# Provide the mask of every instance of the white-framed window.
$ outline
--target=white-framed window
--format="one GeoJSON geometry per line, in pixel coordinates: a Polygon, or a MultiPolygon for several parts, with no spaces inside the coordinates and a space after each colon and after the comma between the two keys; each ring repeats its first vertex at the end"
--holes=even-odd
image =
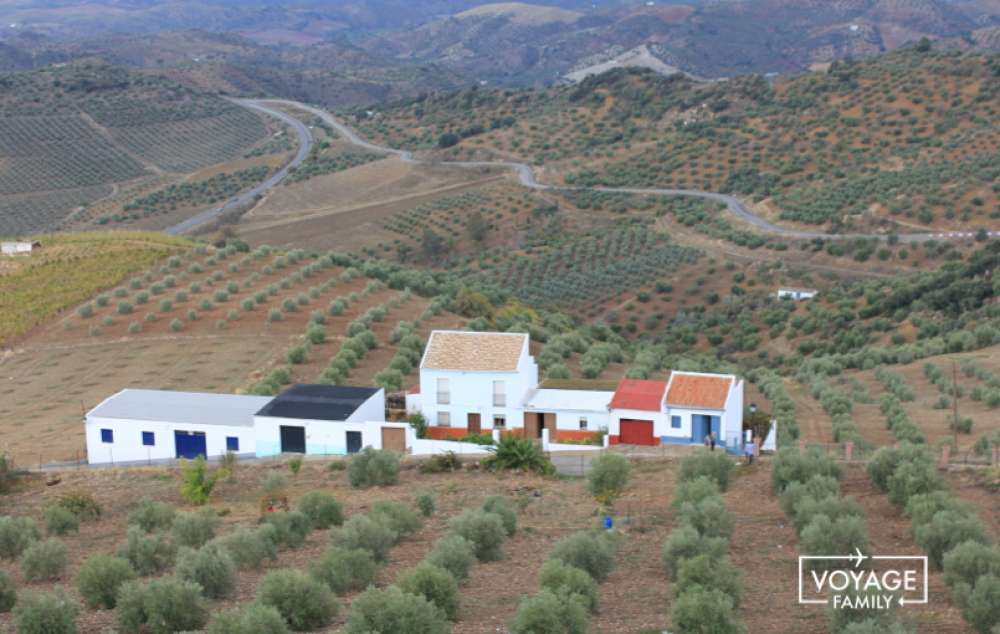
{"type": "Polygon", "coordinates": [[[588,428],[588,421],[587,417],[579,417],[579,429],[582,430],[587,430],[588,428]]]}
{"type": "Polygon", "coordinates": [[[439,411],[437,414],[437,418],[436,422],[437,426],[448,427],[452,424],[451,423],[450,412],[439,411]]]}
{"type": "Polygon", "coordinates": [[[501,380],[493,380],[493,407],[506,407],[506,382],[501,380]]]}
{"type": "Polygon", "coordinates": [[[450,390],[449,379],[445,378],[437,378],[437,404],[450,404],[450,390]]]}
{"type": "Polygon", "coordinates": [[[504,415],[493,415],[493,427],[495,428],[502,429],[506,427],[506,420],[504,415]]]}

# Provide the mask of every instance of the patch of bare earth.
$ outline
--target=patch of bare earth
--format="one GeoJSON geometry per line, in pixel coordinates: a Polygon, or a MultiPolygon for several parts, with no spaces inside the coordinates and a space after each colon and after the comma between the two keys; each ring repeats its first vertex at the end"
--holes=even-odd
{"type": "Polygon", "coordinates": [[[797,537],[794,529],[778,505],[776,496],[771,493],[769,462],[759,461],[751,466],[740,466],[738,474],[724,495],[727,508],[736,515],[736,525],[730,545],[730,556],[733,563],[744,575],[744,592],[739,612],[740,618],[750,632],[828,632],[828,618],[821,608],[798,604],[798,556],[797,537]]]}

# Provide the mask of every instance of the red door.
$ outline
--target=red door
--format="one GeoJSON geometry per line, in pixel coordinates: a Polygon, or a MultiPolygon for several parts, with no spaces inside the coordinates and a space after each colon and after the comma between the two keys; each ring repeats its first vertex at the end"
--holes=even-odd
{"type": "Polygon", "coordinates": [[[640,420],[622,419],[620,422],[620,443],[624,444],[643,445],[647,445],[651,446],[656,444],[653,431],[653,421],[645,420],[640,420]]]}

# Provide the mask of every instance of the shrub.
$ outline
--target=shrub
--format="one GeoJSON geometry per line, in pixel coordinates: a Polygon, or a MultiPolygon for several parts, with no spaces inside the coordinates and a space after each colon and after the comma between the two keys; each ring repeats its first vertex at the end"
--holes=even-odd
{"type": "Polygon", "coordinates": [[[181,550],[177,559],[175,575],[181,579],[194,582],[201,586],[204,596],[211,599],[220,599],[228,596],[236,589],[236,566],[225,550],[217,545],[207,544],[197,550],[186,548],[181,550]]]}
{"type": "Polygon", "coordinates": [[[732,599],[720,590],[694,587],[676,597],[672,605],[671,620],[674,627],[678,632],[701,632],[715,634],[743,634],[746,630],[737,620],[732,599]]]}
{"type": "Polygon", "coordinates": [[[436,541],[434,546],[426,558],[428,562],[446,570],[458,581],[466,579],[472,566],[476,561],[475,545],[461,535],[451,534],[442,537],[436,541]]]}
{"type": "Polygon", "coordinates": [[[554,468],[552,464],[543,452],[540,446],[531,440],[512,435],[501,436],[501,439],[495,445],[487,448],[491,453],[482,463],[484,467],[493,471],[515,469],[536,472],[544,475],[554,473],[554,468]]]}
{"type": "Polygon", "coordinates": [[[952,588],[960,584],[965,584],[971,587],[979,576],[990,574],[1000,577],[1000,547],[993,545],[986,545],[976,541],[970,540],[957,545],[944,555],[943,564],[945,583],[952,588]]]}
{"type": "Polygon", "coordinates": [[[922,463],[933,466],[933,459],[924,447],[903,442],[899,447],[883,447],[876,451],[866,467],[868,474],[877,487],[883,491],[889,491],[889,481],[900,464],[905,463],[922,463]]]}
{"type": "Polygon", "coordinates": [[[170,529],[173,523],[176,515],[175,509],[171,505],[146,498],[142,498],[133,510],[128,514],[128,524],[137,526],[148,533],[170,529]]]}
{"type": "Polygon", "coordinates": [[[914,529],[927,523],[940,511],[947,510],[957,511],[963,514],[972,514],[976,512],[973,506],[958,499],[948,491],[940,490],[929,493],[911,496],[905,507],[905,512],[910,518],[914,529]]]}
{"type": "Polygon", "coordinates": [[[76,585],[87,606],[91,608],[97,608],[101,607],[111,609],[115,607],[119,589],[125,583],[135,579],[136,574],[129,562],[124,558],[103,554],[97,554],[89,557],[82,565],[76,577],[76,585]]]}
{"type": "Polygon", "coordinates": [[[37,541],[41,536],[33,519],[25,517],[2,516],[0,520],[0,557],[7,559],[16,559],[26,550],[31,543],[37,541]]]}
{"type": "Polygon", "coordinates": [[[282,615],[273,607],[256,603],[217,613],[206,630],[207,634],[287,634],[288,628],[282,615]]]}
{"type": "Polygon", "coordinates": [[[429,517],[433,515],[435,511],[435,502],[433,494],[426,491],[418,493],[415,500],[417,508],[418,508],[424,517],[429,517]]]}
{"type": "Polygon", "coordinates": [[[46,528],[48,535],[64,535],[70,532],[78,532],[79,528],[79,520],[76,515],[67,509],[57,506],[50,506],[45,510],[46,528]]]}
{"type": "Polygon", "coordinates": [[[482,508],[485,512],[497,514],[501,519],[507,536],[512,536],[516,533],[517,523],[517,516],[516,512],[511,506],[507,498],[499,495],[494,495],[486,498],[483,503],[482,508]]]}
{"type": "Polygon", "coordinates": [[[675,598],[698,586],[707,589],[715,589],[723,592],[731,599],[734,607],[738,607],[741,599],[743,587],[740,571],[733,566],[727,557],[716,557],[703,554],[681,561],[678,569],[676,582],[673,588],[675,598]]]}
{"type": "Polygon", "coordinates": [[[796,507],[794,517],[794,523],[797,531],[801,532],[811,521],[816,515],[826,515],[832,519],[836,518],[852,516],[863,518],[865,513],[854,498],[832,495],[821,499],[803,498],[796,507]]]}
{"type": "Polygon", "coordinates": [[[263,579],[258,587],[257,596],[261,604],[275,607],[293,631],[308,631],[318,629],[329,624],[337,614],[338,607],[335,597],[329,589],[318,581],[299,571],[286,569],[269,572],[263,579]]]}
{"type": "Polygon", "coordinates": [[[585,599],[577,595],[560,595],[543,588],[538,594],[524,598],[521,602],[510,629],[511,634],[586,634],[589,630],[589,616],[585,599]]]}
{"type": "Polygon", "coordinates": [[[984,544],[989,544],[988,532],[982,521],[977,515],[948,510],[937,512],[929,522],[914,529],[914,535],[916,543],[927,552],[929,560],[933,566],[939,569],[943,566],[944,555],[955,547],[962,543],[970,540],[984,544]]]}
{"type": "Polygon", "coordinates": [[[987,574],[978,578],[976,582],[972,588],[962,588],[959,592],[958,601],[962,606],[962,612],[965,619],[981,634],[989,634],[997,632],[997,625],[1000,621],[1000,575],[992,574],[987,574]]]}
{"type": "Polygon", "coordinates": [[[772,470],[772,486],[775,492],[781,493],[791,482],[805,482],[815,475],[828,476],[840,480],[842,473],[841,469],[833,460],[816,450],[801,452],[794,448],[783,448],[778,451],[773,461],[772,470]]]}
{"type": "Polygon", "coordinates": [[[288,479],[284,474],[271,471],[265,478],[262,484],[262,487],[265,493],[272,495],[278,494],[286,489],[288,485],[288,479]]]}
{"type": "Polygon", "coordinates": [[[72,512],[82,521],[96,520],[101,517],[102,509],[91,494],[87,492],[77,491],[62,494],[56,501],[55,504],[72,512]]]}
{"type": "Polygon", "coordinates": [[[366,448],[351,458],[348,471],[350,484],[355,487],[382,486],[398,483],[399,458],[396,453],[386,450],[376,450],[370,447],[366,448]]]}
{"type": "Polygon", "coordinates": [[[588,531],[581,531],[570,535],[557,542],[552,551],[550,558],[562,561],[568,565],[577,567],[587,572],[598,582],[604,581],[614,567],[615,547],[611,537],[607,534],[588,531]]]}
{"type": "Polygon", "coordinates": [[[306,360],[306,348],[302,345],[298,345],[288,349],[286,356],[287,362],[291,364],[303,364],[306,360]]]}
{"type": "Polygon", "coordinates": [[[350,615],[344,630],[345,634],[394,634],[404,632],[410,632],[424,634],[447,634],[450,630],[446,615],[423,596],[405,592],[394,586],[384,589],[370,588],[352,602],[350,615]]]}
{"type": "Polygon", "coordinates": [[[421,521],[417,513],[406,505],[399,502],[384,500],[380,500],[375,503],[369,516],[374,520],[382,523],[397,534],[398,540],[417,531],[421,526],[421,521]]]}
{"type": "Polygon", "coordinates": [[[456,579],[446,570],[427,562],[422,562],[411,570],[403,574],[397,582],[397,586],[404,592],[422,596],[441,610],[449,620],[455,620],[458,612],[458,589],[456,579]]]}
{"type": "Polygon", "coordinates": [[[164,634],[200,630],[205,626],[209,613],[199,585],[193,582],[181,580],[173,577],[166,577],[143,585],[133,580],[122,585],[119,592],[116,608],[119,624],[124,632],[135,633],[141,631],[144,625],[154,634],[164,634]]]}
{"type": "Polygon", "coordinates": [[[88,302],[80,306],[77,311],[78,315],[83,318],[89,318],[93,316],[94,312],[93,304],[88,302]]]}
{"type": "Polygon", "coordinates": [[[266,514],[262,521],[266,525],[273,526],[275,530],[274,537],[277,545],[284,545],[291,548],[297,548],[303,544],[312,528],[311,519],[300,511],[292,511],[286,512],[280,511],[266,514]]]}
{"type": "Polygon", "coordinates": [[[128,528],[126,544],[120,549],[119,554],[128,561],[140,576],[147,576],[157,574],[169,568],[173,563],[177,548],[162,534],[148,535],[138,527],[133,526],[128,528]]]}
{"type": "Polygon", "coordinates": [[[207,502],[218,480],[218,471],[209,471],[204,457],[199,455],[195,460],[186,462],[182,468],[181,494],[190,502],[195,505],[202,505],[207,502]]]}
{"type": "Polygon", "coordinates": [[[0,613],[9,612],[15,605],[17,597],[16,588],[13,581],[7,573],[0,571],[0,613]]]}
{"type": "Polygon", "coordinates": [[[211,509],[203,509],[198,511],[181,513],[176,516],[172,526],[172,531],[175,543],[179,546],[193,548],[199,548],[213,538],[216,530],[220,524],[220,520],[217,514],[211,509]]]}
{"type": "Polygon", "coordinates": [[[697,503],[705,499],[717,496],[721,493],[715,480],[706,476],[700,476],[696,478],[679,482],[675,487],[672,505],[674,508],[678,508],[686,502],[691,503],[697,503]]]}
{"type": "Polygon", "coordinates": [[[298,510],[308,517],[314,529],[325,529],[342,524],[344,519],[342,506],[332,495],[318,491],[310,491],[302,496],[298,503],[298,510]]]}
{"type": "Polygon", "coordinates": [[[584,603],[591,612],[596,612],[599,604],[599,594],[597,582],[585,571],[577,567],[568,565],[559,560],[549,559],[541,568],[539,578],[539,584],[542,589],[547,589],[558,595],[576,595],[583,599],[584,603]]]}
{"type": "Polygon", "coordinates": [[[856,590],[849,585],[847,590],[838,594],[845,597],[835,610],[832,606],[828,611],[831,632],[838,633],[849,631],[850,626],[868,623],[879,626],[878,632],[886,632],[889,624],[896,620],[894,612],[894,604],[891,604],[889,609],[877,605],[874,601],[877,595],[883,593],[873,590],[856,590]]]}
{"type": "Polygon", "coordinates": [[[67,549],[61,541],[52,538],[41,541],[37,541],[31,544],[24,552],[21,557],[21,566],[23,575],[26,581],[30,582],[39,581],[50,581],[59,580],[65,571],[67,563],[67,549]]]}
{"type": "Polygon", "coordinates": [[[503,558],[501,547],[506,538],[506,532],[502,520],[498,515],[478,509],[466,509],[463,513],[451,519],[449,523],[450,530],[454,533],[463,537],[473,544],[475,555],[479,561],[495,561],[503,558]]]}
{"type": "Polygon", "coordinates": [[[448,451],[441,454],[436,454],[424,461],[420,463],[419,469],[421,473],[440,473],[456,471],[460,469],[462,464],[461,460],[453,451],[448,451]]]}
{"type": "Polygon", "coordinates": [[[676,580],[678,575],[681,562],[702,555],[714,558],[723,558],[728,550],[728,541],[724,538],[713,538],[700,535],[696,529],[688,525],[682,525],[671,532],[664,541],[662,549],[662,559],[664,567],[672,580],[676,580]]]}
{"type": "Polygon", "coordinates": [[[183,329],[184,325],[180,319],[174,318],[169,325],[171,332],[179,332],[183,329]]]}
{"type": "MultiPolygon", "coordinates": [[[[825,515],[817,515],[812,520],[800,533],[800,550],[802,554],[824,556],[853,553],[858,549],[864,552],[867,548],[867,537],[864,521],[861,517],[852,516],[833,519],[825,515]]],[[[811,563],[820,567],[827,564],[822,560],[812,560],[811,563]]]]}
{"type": "Polygon", "coordinates": [[[77,630],[76,622],[79,611],[78,604],[63,593],[58,591],[50,593],[25,593],[19,600],[13,611],[14,615],[14,620],[18,634],[76,634],[77,630]]]}
{"type": "Polygon", "coordinates": [[[397,534],[385,524],[363,515],[357,515],[350,518],[339,528],[333,530],[331,534],[331,544],[346,549],[363,549],[371,553],[376,562],[383,563],[387,562],[389,552],[397,540],[397,534]]]}
{"type": "Polygon", "coordinates": [[[735,466],[732,460],[726,455],[725,451],[718,451],[700,450],[695,454],[684,458],[681,463],[680,478],[681,482],[695,479],[702,476],[708,477],[714,480],[721,491],[725,491],[728,487],[735,466]]]}
{"type": "Polygon", "coordinates": [[[839,481],[833,477],[821,475],[817,475],[804,482],[798,481],[789,483],[779,497],[779,505],[784,513],[792,518],[795,514],[797,505],[801,500],[809,498],[819,499],[839,495],[840,491],[839,481]]]}
{"type": "Polygon", "coordinates": [[[277,536],[267,534],[275,531],[272,526],[263,526],[256,529],[241,528],[214,539],[208,544],[215,544],[226,551],[237,568],[243,570],[261,568],[265,560],[273,560],[277,558],[277,536]]]}
{"type": "Polygon", "coordinates": [[[888,480],[888,492],[890,500],[897,505],[905,505],[912,496],[944,489],[946,485],[942,479],[938,476],[934,465],[923,462],[904,462],[898,466],[888,480]]]}
{"type": "Polygon", "coordinates": [[[362,549],[347,549],[335,546],[331,546],[319,561],[314,562],[310,570],[312,575],[324,583],[336,594],[341,595],[351,591],[362,590],[374,582],[379,566],[370,551],[362,549]]]}
{"type": "Polygon", "coordinates": [[[698,503],[683,503],[679,510],[679,517],[681,521],[689,524],[702,535],[709,537],[722,537],[728,540],[732,535],[734,524],[734,516],[726,509],[721,497],[706,498],[698,503]]]}

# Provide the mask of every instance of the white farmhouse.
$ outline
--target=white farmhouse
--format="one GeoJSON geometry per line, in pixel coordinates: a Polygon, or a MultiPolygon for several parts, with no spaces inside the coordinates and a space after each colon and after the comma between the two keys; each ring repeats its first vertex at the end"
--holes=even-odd
{"type": "Polygon", "coordinates": [[[789,299],[798,301],[812,299],[818,294],[818,290],[813,288],[782,287],[777,290],[776,297],[779,299],[789,299]]]}
{"type": "Polygon", "coordinates": [[[193,458],[199,455],[220,456],[230,451],[238,455],[254,455],[255,448],[254,414],[271,401],[271,397],[132,389],[125,389],[110,397],[86,414],[85,424],[88,460],[89,464],[154,462],[180,458],[193,458]]]}
{"type": "Polygon", "coordinates": [[[87,413],[85,421],[88,462],[92,464],[138,464],[204,457],[218,457],[230,452],[239,456],[264,457],[285,453],[340,455],[356,452],[367,446],[405,451],[412,441],[413,431],[407,423],[386,422],[383,389],[322,385],[294,385],[277,397],[127,389],[115,394],[87,413]]]}
{"type": "Polygon", "coordinates": [[[523,333],[474,332],[461,331],[433,331],[430,336],[420,366],[420,390],[407,395],[407,410],[423,412],[429,424],[428,435],[432,438],[462,437],[468,434],[488,433],[492,429],[504,430],[523,427],[525,401],[528,395],[538,387],[538,367],[529,351],[529,336],[523,333]]]}
{"type": "Polygon", "coordinates": [[[36,246],[40,248],[41,244],[37,242],[0,242],[0,255],[9,256],[30,254],[36,246]]]}

